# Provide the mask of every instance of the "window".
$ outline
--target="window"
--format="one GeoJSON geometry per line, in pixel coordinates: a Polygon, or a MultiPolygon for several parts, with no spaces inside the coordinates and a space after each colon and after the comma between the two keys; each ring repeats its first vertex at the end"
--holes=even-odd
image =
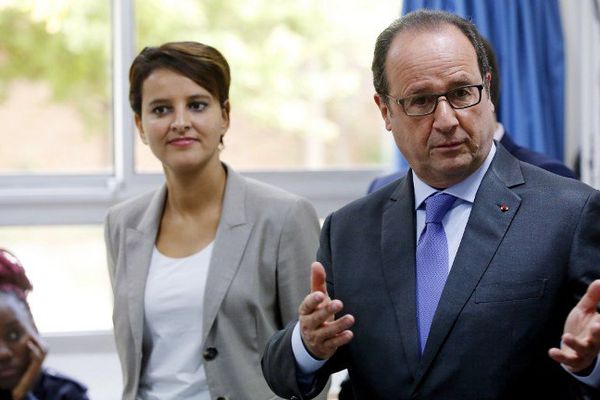
{"type": "MultiPolygon", "coordinates": [[[[240,2],[235,0],[179,0],[175,8],[170,0],[135,0],[135,37],[138,51],[146,45],[155,46],[168,41],[195,40],[214,46],[222,52],[230,64],[232,72],[231,100],[232,104],[232,125],[225,139],[224,159],[239,169],[297,169],[350,168],[376,166],[382,162],[381,116],[374,104],[370,67],[374,42],[380,31],[399,14],[400,7],[397,0],[379,2],[332,0],[315,0],[275,2],[266,0],[240,2]]],[[[144,148],[137,151],[137,169],[156,170],[157,165],[149,151],[144,148]]]]}
{"type": "Polygon", "coordinates": [[[3,38],[0,45],[0,118],[3,122],[2,144],[0,148],[0,173],[71,174],[112,172],[112,136],[110,131],[111,109],[109,77],[110,65],[110,3],[88,0],[59,2],[37,0],[5,0],[0,3],[0,32],[3,38]]]}
{"type": "Polygon", "coordinates": [[[144,46],[175,40],[197,40],[216,46],[228,58],[232,69],[232,126],[225,139],[224,160],[245,174],[305,196],[312,201],[321,216],[365,193],[369,181],[388,166],[392,145],[372,98],[370,66],[375,36],[401,12],[399,0],[370,1],[314,0],[296,1],[168,0],[0,0],[0,26],[4,38],[0,46],[0,115],[4,123],[0,151],[0,246],[11,249],[24,263],[35,287],[31,299],[33,311],[43,332],[110,330],[110,296],[101,227],[106,209],[114,203],[158,186],[163,179],[150,151],[138,142],[127,98],[127,72],[132,58],[144,46]],[[68,306],[65,320],[47,317],[68,306]]]}
{"type": "Polygon", "coordinates": [[[71,331],[93,331],[111,329],[111,304],[109,280],[106,271],[105,251],[102,239],[103,232],[101,225],[77,225],[75,226],[40,226],[0,227],[0,240],[1,246],[11,250],[21,261],[34,287],[28,298],[38,329],[45,333],[71,331]]]}

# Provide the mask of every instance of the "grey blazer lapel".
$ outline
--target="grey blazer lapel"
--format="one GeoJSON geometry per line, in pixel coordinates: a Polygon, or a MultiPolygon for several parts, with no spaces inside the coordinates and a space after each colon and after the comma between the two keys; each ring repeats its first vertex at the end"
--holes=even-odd
{"type": "Polygon", "coordinates": [[[209,269],[204,299],[205,311],[203,317],[203,334],[202,341],[205,341],[228,289],[240,265],[240,262],[249,238],[252,226],[246,219],[246,210],[249,206],[244,178],[226,166],[227,170],[227,180],[224,197],[222,213],[213,248],[209,269]]]}
{"type": "Polygon", "coordinates": [[[466,228],[437,309],[415,383],[417,385],[439,350],[458,316],[476,288],[481,278],[491,261],[499,245],[503,239],[521,203],[521,198],[510,189],[524,183],[519,161],[508,153],[502,146],[498,145],[495,157],[478,190],[466,228]]]}
{"type": "Polygon", "coordinates": [[[124,266],[128,289],[128,302],[129,314],[136,355],[141,355],[144,318],[144,292],[153,250],[164,207],[167,191],[166,185],[163,185],[152,198],[139,224],[135,227],[127,228],[125,241],[127,252],[124,266]]]}
{"type": "Polygon", "coordinates": [[[416,277],[415,273],[416,223],[412,175],[410,171],[400,182],[397,189],[393,193],[383,213],[381,250],[383,273],[385,281],[395,312],[396,320],[404,349],[404,354],[410,370],[414,372],[418,366],[420,356],[419,351],[416,316],[416,277]]]}

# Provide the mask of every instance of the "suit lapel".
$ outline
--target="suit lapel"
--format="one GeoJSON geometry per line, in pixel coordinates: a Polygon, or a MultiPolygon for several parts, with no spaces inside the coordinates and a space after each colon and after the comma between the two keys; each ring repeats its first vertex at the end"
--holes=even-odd
{"type": "Polygon", "coordinates": [[[419,363],[420,356],[419,352],[416,315],[415,273],[416,223],[412,175],[410,171],[400,182],[397,188],[392,195],[383,213],[382,232],[382,264],[386,287],[391,299],[395,313],[396,320],[404,350],[405,357],[410,371],[415,371],[419,363]]]}
{"type": "Polygon", "coordinates": [[[246,184],[243,177],[227,167],[228,174],[224,198],[222,214],[213,248],[204,297],[203,334],[202,341],[204,342],[216,317],[221,304],[237,271],[251,232],[252,224],[247,221],[246,216],[247,199],[246,184]]]}
{"type": "Polygon", "coordinates": [[[501,146],[497,146],[497,152],[491,165],[484,177],[478,190],[465,231],[435,314],[427,344],[421,360],[415,383],[415,388],[431,364],[463,308],[473,293],[505,235],[520,205],[521,199],[510,188],[524,183],[518,160],[513,157],[501,146]]]}
{"type": "Polygon", "coordinates": [[[128,301],[129,315],[135,348],[136,359],[141,360],[144,317],[144,292],[153,250],[165,202],[167,191],[166,185],[163,185],[152,198],[138,226],[134,228],[126,228],[126,238],[127,258],[124,264],[128,289],[128,301]]]}

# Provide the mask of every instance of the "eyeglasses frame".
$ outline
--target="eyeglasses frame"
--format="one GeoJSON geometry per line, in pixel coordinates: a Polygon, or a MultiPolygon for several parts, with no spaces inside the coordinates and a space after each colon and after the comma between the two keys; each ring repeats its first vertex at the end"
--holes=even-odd
{"type": "Polygon", "coordinates": [[[410,117],[420,117],[429,115],[434,114],[436,110],[441,97],[445,97],[445,99],[452,109],[457,110],[469,108],[475,106],[481,102],[483,88],[485,87],[483,83],[477,84],[466,85],[454,88],[444,93],[434,94],[436,93],[430,93],[420,94],[408,96],[404,98],[396,98],[388,94],[384,95],[394,101],[397,105],[401,106],[402,109],[405,114],[410,117]],[[409,99],[418,96],[436,96],[436,101],[432,110],[432,111],[425,114],[408,114],[405,108],[404,102],[409,99]],[[447,99],[447,95],[452,92],[461,89],[470,88],[472,87],[477,88],[479,92],[479,97],[477,102],[473,104],[467,106],[461,107],[456,107],[447,99]]]}

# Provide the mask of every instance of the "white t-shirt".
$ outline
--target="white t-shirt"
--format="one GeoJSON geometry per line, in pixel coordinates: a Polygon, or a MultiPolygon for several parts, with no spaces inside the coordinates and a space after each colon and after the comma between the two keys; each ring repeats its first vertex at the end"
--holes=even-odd
{"type": "Polygon", "coordinates": [[[145,361],[137,397],[138,400],[157,400],[180,399],[210,400],[203,362],[201,345],[202,333],[203,299],[213,245],[213,242],[199,252],[185,258],[171,258],[160,253],[155,246],[153,252],[146,284],[144,300],[144,349],[145,361]]]}

